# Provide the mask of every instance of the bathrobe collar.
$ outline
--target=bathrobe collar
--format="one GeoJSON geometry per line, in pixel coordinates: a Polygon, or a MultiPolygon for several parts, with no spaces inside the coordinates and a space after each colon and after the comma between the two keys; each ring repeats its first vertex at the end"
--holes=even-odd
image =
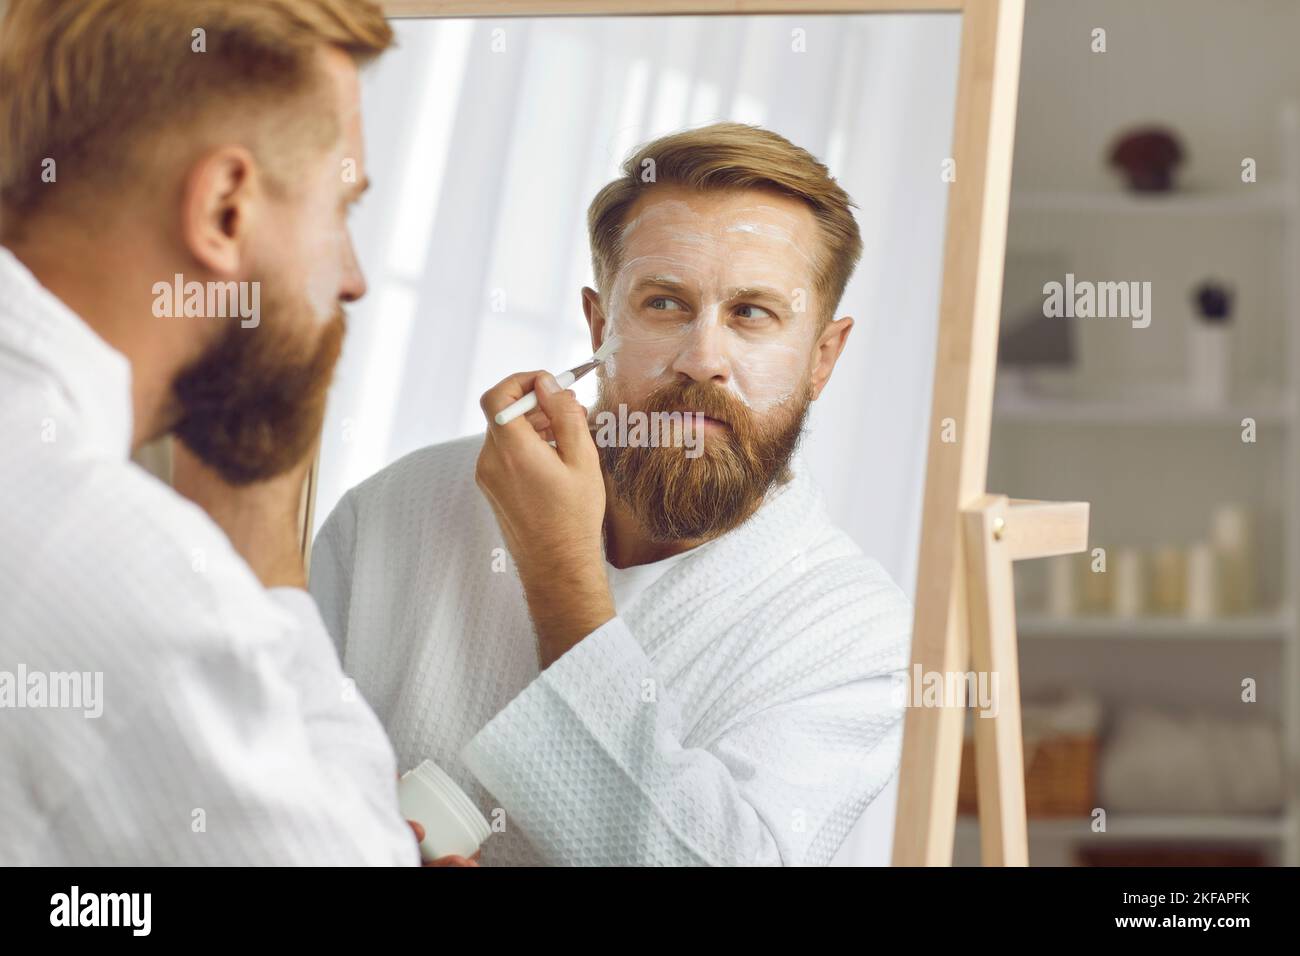
{"type": "Polygon", "coordinates": [[[651,657],[661,645],[683,631],[704,630],[735,617],[735,606],[745,601],[751,589],[772,574],[802,572],[801,556],[818,534],[824,533],[828,521],[820,495],[801,456],[796,455],[791,464],[792,480],[770,492],[762,506],[742,525],[701,547],[673,566],[643,593],[623,615],[651,657]],[[648,613],[657,606],[658,610],[671,606],[669,613],[648,613]]]}

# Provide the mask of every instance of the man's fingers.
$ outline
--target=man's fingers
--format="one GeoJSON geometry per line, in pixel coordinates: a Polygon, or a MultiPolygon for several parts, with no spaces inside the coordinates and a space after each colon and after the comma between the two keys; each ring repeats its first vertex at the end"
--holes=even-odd
{"type": "MultiPolygon", "coordinates": [[[[481,851],[476,851],[471,857],[467,858],[457,855],[451,855],[442,857],[430,862],[423,863],[422,866],[457,866],[472,867],[479,866],[481,851]]],[[[413,832],[417,843],[422,843],[426,835],[425,829],[419,822],[412,820],[406,820],[413,832]]]]}
{"type": "MultiPolygon", "coordinates": [[[[487,430],[488,442],[502,453],[502,461],[509,462],[512,453],[535,454],[537,449],[529,444],[536,441],[533,435],[540,436],[544,443],[553,443],[561,459],[569,465],[586,460],[595,450],[586,410],[572,392],[559,389],[554,377],[545,371],[530,371],[509,376],[482,396],[480,404],[488,420],[487,430]],[[515,425],[513,421],[504,426],[495,425],[494,416],[530,390],[537,395],[538,407],[523,415],[531,429],[515,425]]],[[[486,473],[484,459],[481,455],[477,474],[481,487],[486,473]]]]}
{"type": "Polygon", "coordinates": [[[529,412],[524,416],[532,426],[539,433],[544,434],[549,430],[550,426],[549,419],[544,411],[539,407],[529,412]]]}
{"type": "Polygon", "coordinates": [[[571,391],[561,390],[551,375],[545,373],[537,379],[537,390],[539,405],[547,415],[560,457],[569,465],[580,461],[593,452],[595,447],[588,424],[587,412],[571,391]]]}
{"type": "Polygon", "coordinates": [[[504,379],[481,396],[480,406],[488,420],[489,428],[495,426],[494,417],[533,388],[534,380],[543,373],[541,369],[532,371],[517,373],[504,379]]]}

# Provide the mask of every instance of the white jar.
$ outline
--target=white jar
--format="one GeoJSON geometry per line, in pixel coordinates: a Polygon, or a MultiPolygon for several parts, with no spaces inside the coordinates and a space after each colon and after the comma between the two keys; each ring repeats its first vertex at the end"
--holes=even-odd
{"type": "Polygon", "coordinates": [[[1224,405],[1228,400],[1231,357],[1231,325],[1225,321],[1210,322],[1195,318],[1189,331],[1188,374],[1188,386],[1192,399],[1200,405],[1216,407],[1224,405]]]}
{"type": "Polygon", "coordinates": [[[1059,620],[1066,620],[1074,617],[1078,610],[1076,579],[1078,572],[1078,566],[1075,555],[1065,555],[1051,558],[1046,562],[1048,566],[1047,603],[1046,610],[1049,617],[1059,620]]]}
{"type": "Polygon", "coordinates": [[[1187,619],[1195,621],[1208,621],[1217,616],[1219,612],[1217,571],[1215,551],[1207,541],[1193,545],[1188,551],[1187,566],[1187,590],[1185,612],[1187,619]]]}
{"type": "Polygon", "coordinates": [[[1118,549],[1115,554],[1114,563],[1115,580],[1112,589],[1112,611],[1114,615],[1124,618],[1136,618],[1144,612],[1145,583],[1143,577],[1143,566],[1141,554],[1135,548],[1127,547],[1118,549]]]}
{"type": "Polygon", "coordinates": [[[453,855],[467,857],[475,853],[491,831],[488,821],[468,797],[445,772],[432,761],[426,760],[402,776],[398,787],[399,805],[404,818],[420,823],[426,832],[420,846],[422,859],[426,862],[453,855]]]}

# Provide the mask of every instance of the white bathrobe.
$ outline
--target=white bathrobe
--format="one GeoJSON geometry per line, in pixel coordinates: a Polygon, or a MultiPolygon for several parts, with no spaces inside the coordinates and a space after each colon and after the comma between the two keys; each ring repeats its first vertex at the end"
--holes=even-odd
{"type": "Polygon", "coordinates": [[[132,416],[130,364],[49,291],[6,249],[0,248],[0,610],[0,865],[177,865],[418,863],[416,845],[397,808],[394,755],[377,720],[346,680],[313,602],[303,589],[265,589],[209,516],[129,461],[132,416]],[[56,701],[39,691],[56,684],[69,692],[56,701]]]}
{"type": "Polygon", "coordinates": [[[331,514],[315,544],[311,587],[345,664],[389,732],[403,770],[429,757],[450,773],[499,829],[484,845],[484,864],[826,864],[861,813],[896,771],[901,747],[902,708],[891,688],[908,666],[910,603],[879,566],[830,524],[804,468],[742,527],[676,561],[611,620],[541,672],[524,597],[493,514],[474,482],[474,465],[483,438],[476,436],[412,453],[350,491],[331,514]]]}

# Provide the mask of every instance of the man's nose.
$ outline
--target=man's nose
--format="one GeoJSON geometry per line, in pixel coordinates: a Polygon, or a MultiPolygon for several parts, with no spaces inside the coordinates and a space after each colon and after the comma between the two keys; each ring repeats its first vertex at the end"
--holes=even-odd
{"type": "Polygon", "coordinates": [[[340,300],[347,303],[356,301],[363,297],[367,290],[367,283],[350,238],[346,241],[343,253],[345,258],[343,275],[339,293],[340,300]]]}
{"type": "Polygon", "coordinates": [[[689,333],[688,338],[674,360],[672,370],[699,382],[713,381],[718,384],[725,384],[730,378],[730,363],[725,349],[727,332],[714,317],[701,316],[689,333]]]}

